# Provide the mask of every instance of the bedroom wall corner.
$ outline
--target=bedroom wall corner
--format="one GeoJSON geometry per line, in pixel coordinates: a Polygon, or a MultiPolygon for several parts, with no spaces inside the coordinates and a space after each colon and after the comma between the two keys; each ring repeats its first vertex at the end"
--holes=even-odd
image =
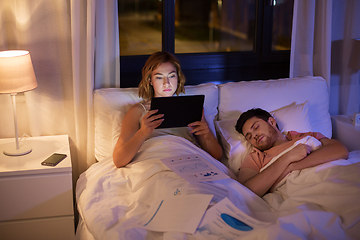
{"type": "Polygon", "coordinates": [[[360,112],[360,71],[350,68],[349,65],[350,56],[354,39],[360,38],[360,17],[358,13],[360,12],[360,1],[348,0],[347,1],[333,0],[332,28],[331,67],[330,96],[330,115],[352,115],[353,113],[360,112]]]}

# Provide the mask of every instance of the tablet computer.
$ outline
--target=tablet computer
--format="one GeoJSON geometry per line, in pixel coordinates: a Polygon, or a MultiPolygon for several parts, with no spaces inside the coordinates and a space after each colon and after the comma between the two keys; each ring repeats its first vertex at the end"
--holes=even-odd
{"type": "Polygon", "coordinates": [[[193,122],[197,121],[201,121],[202,114],[205,95],[187,95],[185,96],[159,97],[152,98],[150,110],[158,109],[158,114],[164,114],[164,120],[158,128],[184,127],[193,122]]]}

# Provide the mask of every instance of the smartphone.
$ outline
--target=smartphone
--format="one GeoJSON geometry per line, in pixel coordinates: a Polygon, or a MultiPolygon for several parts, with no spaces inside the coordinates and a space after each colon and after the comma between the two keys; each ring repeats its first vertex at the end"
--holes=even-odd
{"type": "Polygon", "coordinates": [[[41,163],[41,165],[50,166],[55,166],[59,163],[68,156],[65,154],[53,153],[55,154],[53,154],[41,163]]]}

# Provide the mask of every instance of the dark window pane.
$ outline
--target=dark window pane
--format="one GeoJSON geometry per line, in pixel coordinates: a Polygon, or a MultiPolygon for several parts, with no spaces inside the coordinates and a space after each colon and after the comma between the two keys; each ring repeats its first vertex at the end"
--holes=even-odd
{"type": "Polygon", "coordinates": [[[118,0],[119,10],[119,18],[120,40],[120,55],[122,56],[151,54],[157,51],[161,51],[162,47],[162,2],[158,0],[118,0]]]}
{"type": "Polygon", "coordinates": [[[175,5],[175,53],[215,52],[251,51],[254,49],[254,42],[256,7],[256,0],[246,1],[240,0],[176,0],[175,5]]]}
{"type": "Polygon", "coordinates": [[[293,8],[294,0],[273,0],[273,18],[272,41],[272,47],[271,47],[273,51],[280,50],[290,50],[291,44],[292,21],[293,13],[293,8]]]}

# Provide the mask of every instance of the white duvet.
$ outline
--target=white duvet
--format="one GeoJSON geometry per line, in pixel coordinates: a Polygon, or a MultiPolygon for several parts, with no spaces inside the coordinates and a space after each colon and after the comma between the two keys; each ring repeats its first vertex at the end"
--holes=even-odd
{"type": "Polygon", "coordinates": [[[124,168],[115,168],[110,157],[105,160],[93,165],[81,175],[77,183],[76,192],[78,208],[83,223],[78,228],[77,236],[82,239],[114,239],[195,239],[193,235],[173,232],[152,232],[135,226],[136,221],[146,212],[153,201],[167,197],[175,197],[179,195],[198,193],[214,195],[210,205],[215,204],[226,197],[241,210],[247,214],[259,220],[274,223],[268,227],[248,232],[243,239],[360,239],[360,151],[350,153],[349,160],[338,160],[318,166],[289,174],[286,183],[280,187],[273,193],[267,194],[262,199],[232,178],[210,182],[190,184],[168,169],[160,160],[167,157],[190,154],[199,154],[218,167],[224,172],[234,177],[232,173],[221,163],[215,160],[208,154],[183,138],[174,136],[162,136],[146,141],[133,161],[124,168]]]}

